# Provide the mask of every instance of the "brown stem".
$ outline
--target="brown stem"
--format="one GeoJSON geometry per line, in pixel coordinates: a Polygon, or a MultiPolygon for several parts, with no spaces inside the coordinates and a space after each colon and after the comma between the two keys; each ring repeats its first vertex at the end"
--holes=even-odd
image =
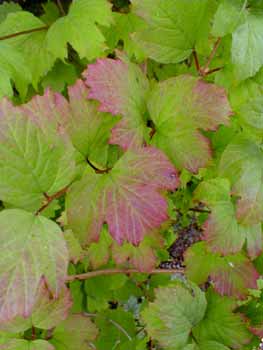
{"type": "Polygon", "coordinates": [[[40,207],[35,214],[36,215],[38,215],[47,208],[52,201],[60,197],[67,192],[67,191],[69,187],[70,186],[66,186],[66,187],[62,189],[56,193],[50,196],[46,193],[44,193],[44,195],[46,199],[45,203],[40,207]]]}
{"type": "Polygon", "coordinates": [[[31,335],[31,339],[34,340],[36,339],[36,330],[34,326],[32,326],[31,335]]]}
{"type": "Polygon", "coordinates": [[[44,26],[36,28],[31,29],[18,32],[10,34],[3,36],[0,37],[0,41],[3,40],[9,39],[17,36],[33,33],[39,31],[46,30],[50,27],[47,25],[45,26],[44,26]]]}
{"type": "Polygon", "coordinates": [[[57,0],[57,5],[62,16],[65,16],[66,14],[66,13],[60,0],[57,0]]]}
{"type": "Polygon", "coordinates": [[[212,69],[207,72],[206,75],[206,76],[213,73],[222,69],[224,67],[219,67],[212,69]]]}
{"type": "Polygon", "coordinates": [[[212,50],[205,65],[203,69],[202,69],[205,75],[207,75],[207,72],[209,68],[211,62],[214,57],[217,50],[219,46],[221,41],[221,37],[219,37],[216,41],[212,50]]]}
{"type": "Polygon", "coordinates": [[[195,50],[193,50],[193,55],[196,69],[200,74],[200,66],[197,54],[195,50]]]}
{"type": "Polygon", "coordinates": [[[121,273],[127,274],[134,273],[138,273],[159,274],[169,274],[180,273],[184,273],[184,269],[154,269],[149,272],[143,272],[133,268],[134,269],[121,269],[115,268],[117,269],[111,269],[99,270],[91,271],[86,273],[75,275],[69,275],[67,278],[67,282],[70,282],[76,280],[85,280],[96,276],[105,275],[111,275],[121,273]]]}
{"type": "Polygon", "coordinates": [[[209,210],[198,208],[189,208],[189,211],[197,212],[204,213],[211,213],[211,211],[209,210]]]}
{"type": "Polygon", "coordinates": [[[97,168],[87,157],[86,160],[88,164],[97,174],[101,174],[108,173],[111,169],[112,168],[101,169],[97,168]]]}

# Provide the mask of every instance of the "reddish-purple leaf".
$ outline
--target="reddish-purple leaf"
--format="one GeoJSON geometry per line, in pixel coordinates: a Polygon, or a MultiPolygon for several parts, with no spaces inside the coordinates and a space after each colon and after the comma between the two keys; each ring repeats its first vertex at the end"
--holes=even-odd
{"type": "Polygon", "coordinates": [[[101,104],[99,110],[105,112],[109,112],[115,115],[120,115],[124,118],[117,124],[112,133],[111,143],[120,145],[125,150],[132,147],[135,148],[142,145],[143,141],[144,126],[143,115],[146,110],[146,103],[145,99],[148,88],[148,82],[139,67],[131,63],[124,59],[120,59],[114,60],[106,58],[107,59],[100,59],[94,64],[89,65],[87,71],[84,72],[87,84],[91,89],[88,96],[89,98],[98,100],[101,104]]]}
{"type": "Polygon", "coordinates": [[[99,175],[90,170],[81,180],[73,185],[68,197],[67,204],[67,213],[69,221],[69,225],[80,238],[83,244],[96,240],[98,240],[103,221],[107,223],[109,227],[109,231],[113,238],[120,244],[126,240],[136,245],[141,241],[146,234],[151,232],[168,219],[167,207],[167,203],[161,191],[177,189],[178,183],[178,176],[176,170],[162,152],[152,147],[147,147],[132,151],[127,151],[108,174],[99,175]]]}

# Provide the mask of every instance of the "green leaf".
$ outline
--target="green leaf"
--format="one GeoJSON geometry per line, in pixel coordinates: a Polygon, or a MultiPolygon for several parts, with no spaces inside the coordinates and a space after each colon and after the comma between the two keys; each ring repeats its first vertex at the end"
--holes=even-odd
{"type": "Polygon", "coordinates": [[[39,340],[29,341],[22,339],[15,339],[8,341],[6,344],[2,345],[0,345],[0,349],[3,350],[55,350],[55,349],[48,341],[44,340],[39,340]]]}
{"type": "Polygon", "coordinates": [[[263,15],[262,11],[256,12],[252,12],[248,14],[245,23],[241,25],[237,28],[233,34],[232,51],[232,60],[235,66],[236,72],[240,81],[250,77],[254,76],[259,70],[263,64],[263,21],[263,15]]]}
{"type": "Polygon", "coordinates": [[[91,350],[95,348],[89,345],[95,340],[98,334],[98,331],[94,323],[92,323],[90,319],[81,315],[73,314],[68,318],[60,324],[56,328],[53,333],[52,339],[49,341],[54,345],[56,350],[71,350],[76,349],[87,350],[91,350]]]}
{"type": "Polygon", "coordinates": [[[107,40],[108,46],[113,50],[118,44],[121,40],[123,43],[123,49],[127,54],[130,59],[134,57],[141,62],[145,57],[143,51],[132,37],[131,34],[144,28],[145,24],[143,20],[139,17],[132,13],[123,14],[123,13],[114,12],[113,15],[114,19],[114,23],[111,27],[104,31],[104,34],[107,40]]]}
{"type": "Polygon", "coordinates": [[[244,0],[223,0],[220,4],[215,14],[213,26],[212,30],[212,34],[217,37],[222,37],[233,32],[239,24],[245,21],[246,15],[246,9],[244,0]]]}
{"type": "Polygon", "coordinates": [[[61,231],[58,225],[51,221],[43,217],[34,215],[28,212],[17,209],[8,209],[0,212],[0,239],[2,243],[2,249],[9,254],[0,256],[0,277],[1,281],[0,300],[0,320],[7,321],[16,316],[28,317],[32,312],[37,297],[37,293],[40,281],[44,277],[50,291],[55,298],[57,298],[66,278],[68,259],[68,254],[65,242],[61,231]]]}
{"type": "Polygon", "coordinates": [[[171,78],[156,85],[151,92],[148,101],[148,107],[151,119],[153,120],[155,133],[152,139],[153,144],[164,151],[179,169],[185,168],[193,172],[197,172],[200,167],[204,167],[211,158],[211,151],[209,141],[199,130],[216,130],[219,124],[228,124],[231,111],[224,89],[212,84],[209,84],[198,78],[188,75],[181,75],[174,78],[171,78]]]}
{"type": "Polygon", "coordinates": [[[109,228],[109,232],[119,245],[126,240],[136,245],[142,240],[144,236],[150,233],[168,219],[167,210],[167,203],[160,191],[171,190],[176,188],[178,184],[177,174],[175,169],[163,153],[156,149],[151,147],[146,147],[133,151],[127,151],[108,174],[97,174],[90,167],[86,172],[80,181],[74,183],[68,194],[66,204],[68,221],[69,227],[76,233],[83,245],[98,240],[103,223],[107,223],[109,228]]]}
{"type": "Polygon", "coordinates": [[[41,82],[42,87],[45,89],[49,87],[54,91],[63,92],[66,86],[66,85],[70,85],[74,84],[77,78],[77,74],[76,69],[73,65],[67,64],[64,63],[60,61],[56,61],[56,62],[51,71],[48,72],[41,82]]]}
{"type": "Polygon", "coordinates": [[[31,73],[27,65],[26,61],[21,53],[10,45],[5,43],[0,42],[0,73],[1,71],[0,80],[0,99],[4,96],[13,97],[13,90],[11,82],[13,82],[21,96],[21,98],[23,101],[27,93],[28,85],[31,83],[32,79],[31,73]]]}
{"type": "Polygon", "coordinates": [[[101,232],[99,241],[97,242],[92,243],[89,245],[87,254],[89,258],[89,261],[93,269],[96,269],[103,265],[106,265],[110,257],[110,248],[113,241],[108,231],[105,227],[103,227],[101,232]]]}
{"type": "Polygon", "coordinates": [[[45,41],[47,29],[46,24],[29,12],[23,11],[9,14],[5,21],[0,24],[0,36],[2,36],[17,33],[23,31],[39,28],[43,28],[44,29],[26,34],[13,37],[8,39],[8,44],[13,48],[19,51],[24,58],[28,67],[32,75],[32,84],[37,90],[37,84],[41,78],[50,70],[54,63],[55,59],[54,55],[47,51],[45,41]]]}
{"type": "Polygon", "coordinates": [[[122,60],[100,59],[94,64],[89,65],[87,70],[83,73],[87,84],[90,87],[89,98],[98,100],[101,104],[99,110],[105,112],[109,112],[114,115],[122,115],[122,119],[115,127],[112,131],[112,136],[110,140],[110,144],[116,144],[122,147],[124,150],[141,147],[143,143],[146,130],[146,123],[144,119],[144,115],[146,111],[146,98],[149,87],[148,81],[139,67],[122,57],[122,60]]]}
{"type": "Polygon", "coordinates": [[[160,343],[161,346],[168,350],[180,350],[186,345],[189,339],[192,328],[201,321],[204,316],[206,308],[206,301],[204,293],[197,287],[193,285],[188,287],[178,284],[174,286],[159,288],[156,291],[156,298],[154,302],[150,303],[148,307],[143,310],[142,315],[143,319],[146,324],[146,329],[149,335],[160,343]]]}
{"type": "Polygon", "coordinates": [[[57,58],[63,60],[68,57],[67,43],[71,44],[74,49],[78,52],[80,58],[86,58],[91,60],[101,55],[105,48],[105,39],[97,25],[98,24],[105,26],[109,26],[112,22],[111,5],[105,0],[76,0],[71,5],[67,15],[57,20],[50,28],[47,35],[47,46],[50,52],[57,58]]]}
{"type": "Polygon", "coordinates": [[[229,179],[232,187],[232,193],[237,196],[240,197],[237,202],[237,218],[239,222],[245,225],[251,225],[256,224],[263,220],[263,212],[262,208],[263,202],[263,170],[262,166],[263,158],[263,154],[259,146],[248,139],[241,137],[236,137],[226,148],[221,158],[219,168],[219,173],[220,175],[229,179]]]}
{"type": "Polygon", "coordinates": [[[113,349],[118,349],[122,349],[121,346],[125,344],[124,349],[129,349],[128,346],[129,344],[135,336],[136,330],[135,322],[131,313],[125,311],[119,308],[116,310],[109,310],[99,313],[95,320],[96,324],[100,331],[99,336],[95,343],[98,350],[113,349]]]}
{"type": "Polygon", "coordinates": [[[99,112],[98,109],[98,104],[94,101],[87,100],[89,90],[81,80],[78,80],[74,85],[69,87],[68,92],[70,104],[70,108],[67,114],[63,114],[63,123],[71,139],[73,144],[79,152],[81,152],[83,156],[93,162],[105,167],[107,163],[109,147],[108,143],[112,127],[116,124],[117,119],[108,114],[99,112]]]}
{"type": "Polygon", "coordinates": [[[210,289],[206,294],[207,302],[207,307],[204,319],[193,329],[193,335],[198,342],[207,341],[216,341],[228,347],[239,348],[250,341],[251,336],[245,326],[245,322],[240,315],[233,313],[233,311],[236,306],[235,300],[219,296],[210,289]]]}
{"type": "Polygon", "coordinates": [[[70,142],[63,131],[63,128],[59,119],[59,113],[64,111],[67,107],[67,101],[61,96],[48,91],[42,96],[36,96],[26,105],[14,107],[9,101],[3,99],[0,104],[0,114],[1,112],[0,124],[0,199],[14,206],[23,208],[31,211],[35,211],[41,207],[46,201],[48,196],[54,194],[68,185],[74,176],[75,170],[74,150],[70,142]]]}
{"type": "Polygon", "coordinates": [[[0,23],[4,21],[9,14],[12,13],[17,12],[22,10],[19,4],[13,2],[9,3],[10,2],[5,2],[0,5],[0,23]]]}
{"type": "Polygon", "coordinates": [[[242,299],[246,298],[249,288],[253,289],[257,288],[257,280],[259,276],[252,263],[248,259],[248,258],[241,253],[222,257],[218,254],[212,254],[207,248],[205,242],[199,242],[190,247],[185,254],[186,276],[192,281],[199,284],[205,283],[210,276],[216,291],[222,295],[233,296],[242,299]]]}
{"type": "Polygon", "coordinates": [[[163,0],[133,0],[133,11],[138,15],[144,18],[148,26],[146,29],[135,34],[133,38],[140,45],[150,58],[162,63],[176,63],[184,60],[190,56],[194,47],[202,42],[207,40],[209,32],[211,18],[213,13],[211,3],[211,1],[204,0],[200,1],[190,0],[186,2],[183,0],[168,0],[164,2],[163,0]]]}
{"type": "Polygon", "coordinates": [[[230,193],[230,185],[229,180],[218,178],[206,181],[203,181],[197,188],[195,192],[194,197],[205,204],[211,209],[211,213],[206,221],[204,225],[204,238],[208,243],[211,250],[225,255],[238,252],[242,249],[243,245],[247,240],[247,247],[249,255],[253,258],[257,257],[261,253],[263,240],[261,224],[255,224],[251,226],[243,226],[238,223],[235,214],[235,208],[231,200],[230,193]]]}
{"type": "Polygon", "coordinates": [[[39,18],[48,25],[50,25],[54,22],[60,17],[60,13],[58,8],[55,3],[51,2],[51,0],[47,0],[49,1],[47,3],[43,3],[42,5],[44,12],[44,14],[39,18]]]}

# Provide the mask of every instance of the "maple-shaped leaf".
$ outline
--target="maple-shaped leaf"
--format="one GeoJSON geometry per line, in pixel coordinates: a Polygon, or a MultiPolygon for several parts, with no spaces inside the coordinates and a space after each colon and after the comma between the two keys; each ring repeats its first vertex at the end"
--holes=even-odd
{"type": "Polygon", "coordinates": [[[114,115],[121,115],[123,118],[115,127],[112,131],[112,136],[109,143],[120,145],[123,149],[134,148],[142,145],[146,126],[145,128],[144,114],[146,110],[146,103],[145,99],[148,91],[148,81],[139,67],[134,64],[130,63],[125,59],[114,60],[106,58],[107,59],[100,59],[94,64],[89,65],[87,70],[83,73],[86,80],[86,84],[90,87],[89,98],[98,100],[101,104],[99,110],[105,112],[109,112],[114,115]]]}
{"type": "Polygon", "coordinates": [[[138,61],[142,61],[145,57],[143,51],[136,41],[132,39],[132,35],[131,34],[135,32],[145,28],[146,26],[142,18],[139,17],[132,12],[126,13],[113,12],[114,23],[111,27],[104,31],[104,34],[107,40],[107,44],[112,50],[116,47],[120,41],[123,41],[123,48],[126,54],[131,58],[134,56],[138,61]]]}
{"type": "Polygon", "coordinates": [[[69,139],[63,130],[59,115],[61,109],[63,113],[62,106],[67,107],[67,101],[60,95],[47,91],[44,96],[35,96],[30,102],[25,105],[14,107],[8,100],[4,99],[0,102],[0,199],[14,206],[26,209],[32,211],[36,211],[46,201],[47,197],[66,187],[70,183],[73,178],[75,171],[74,149],[69,139]]]}
{"type": "Polygon", "coordinates": [[[54,56],[63,60],[68,57],[68,51],[67,44],[69,43],[78,53],[81,58],[86,58],[91,60],[101,55],[106,47],[104,43],[105,39],[97,24],[105,26],[109,26],[113,21],[112,17],[111,6],[107,0],[76,0],[72,2],[67,15],[60,18],[52,25],[47,34],[47,47],[54,56]]]}
{"type": "Polygon", "coordinates": [[[195,283],[202,284],[206,282],[209,275],[217,292],[223,295],[233,296],[242,299],[246,298],[249,289],[257,288],[257,280],[259,275],[251,262],[247,257],[240,253],[223,257],[218,254],[213,254],[208,250],[205,242],[199,242],[190,247],[186,252],[185,256],[186,270],[186,274],[189,279],[195,283]]]}
{"type": "Polygon", "coordinates": [[[22,54],[11,46],[5,43],[0,43],[0,70],[1,74],[0,81],[0,97],[6,96],[11,97],[13,96],[13,88],[11,82],[15,82],[15,85],[22,99],[24,99],[27,92],[27,86],[31,83],[32,79],[31,73],[22,54]]]}
{"type": "Polygon", "coordinates": [[[262,252],[263,238],[261,224],[255,224],[251,226],[245,226],[238,223],[235,214],[235,208],[230,196],[230,184],[228,180],[220,178],[205,181],[200,184],[195,191],[194,197],[209,207],[211,211],[204,225],[204,238],[207,242],[211,250],[226,255],[240,251],[246,240],[248,253],[253,258],[257,257],[262,252]]]}
{"type": "Polygon", "coordinates": [[[39,339],[38,340],[30,341],[22,339],[11,339],[4,344],[0,346],[0,350],[55,350],[55,348],[48,341],[39,339]]]}
{"type": "Polygon", "coordinates": [[[176,63],[184,60],[191,55],[193,48],[202,42],[207,40],[209,32],[210,22],[213,12],[213,6],[211,6],[212,1],[205,0],[201,1],[189,0],[186,2],[183,0],[157,0],[153,1],[149,0],[132,0],[133,10],[136,14],[144,18],[147,24],[147,29],[140,31],[134,36],[134,40],[139,43],[150,58],[162,63],[176,63]]]}
{"type": "Polygon", "coordinates": [[[167,208],[167,203],[160,191],[173,190],[177,188],[178,184],[178,178],[176,170],[162,152],[152,147],[146,147],[133,151],[128,151],[120,158],[111,171],[107,174],[96,174],[93,170],[89,168],[80,181],[74,183],[67,197],[67,214],[69,227],[77,234],[83,244],[98,240],[101,229],[104,222],[108,224],[110,234],[120,245],[125,240],[137,245],[143,238],[148,233],[159,227],[162,223],[168,219],[167,208]]]}
{"type": "Polygon", "coordinates": [[[90,343],[95,340],[98,334],[98,331],[94,323],[92,323],[90,319],[81,315],[73,314],[55,328],[52,337],[50,341],[54,346],[56,350],[71,350],[76,349],[87,350],[91,350],[95,348],[90,343]]]}
{"type": "Polygon", "coordinates": [[[206,294],[207,304],[206,312],[204,317],[198,325],[192,331],[195,339],[199,342],[208,341],[215,341],[231,348],[241,348],[245,344],[249,343],[251,336],[245,325],[243,318],[238,314],[233,312],[237,305],[235,300],[225,297],[220,296],[211,289],[210,288],[206,294]]]}
{"type": "Polygon", "coordinates": [[[57,298],[53,297],[45,284],[45,280],[42,278],[36,297],[36,301],[33,307],[32,312],[29,317],[19,316],[14,318],[7,322],[0,322],[0,330],[5,332],[14,333],[23,332],[32,327],[32,326],[43,329],[50,329],[54,327],[62,321],[68,316],[68,312],[72,305],[72,302],[69,290],[64,287],[57,298]]]}
{"type": "Polygon", "coordinates": [[[262,32],[263,30],[263,16],[262,11],[249,11],[246,15],[246,19],[244,23],[237,27],[237,28],[232,35],[232,47],[231,51],[233,64],[234,64],[238,78],[242,80],[246,79],[255,75],[263,65],[263,46],[262,42],[263,36],[262,32]]]}
{"type": "Polygon", "coordinates": [[[23,11],[19,11],[14,13],[10,13],[4,21],[0,25],[0,36],[10,35],[18,32],[30,30],[38,28],[42,28],[42,30],[32,32],[25,35],[14,36],[14,37],[8,39],[8,45],[15,49],[23,56],[27,66],[32,75],[32,84],[37,90],[37,84],[40,78],[45,75],[55,62],[55,56],[47,50],[45,41],[46,39],[46,33],[48,28],[46,24],[29,12],[23,11]]]}
{"type": "Polygon", "coordinates": [[[63,120],[63,124],[72,141],[73,145],[80,151],[85,158],[105,166],[107,161],[110,133],[112,128],[117,120],[110,115],[98,111],[98,104],[94,101],[88,100],[87,98],[89,90],[81,80],[79,80],[73,85],[68,88],[69,102],[69,108],[68,113],[61,113],[63,120]]]}
{"type": "Polygon", "coordinates": [[[216,130],[220,124],[228,125],[231,113],[231,109],[224,89],[213,84],[210,84],[198,78],[188,75],[181,75],[161,82],[156,85],[151,92],[148,101],[148,107],[151,118],[154,124],[154,135],[152,139],[153,144],[164,151],[175,164],[179,168],[186,168],[193,172],[197,172],[200,167],[206,166],[211,157],[211,147],[208,139],[204,136],[200,130],[216,130]]]}
{"type": "Polygon", "coordinates": [[[206,309],[207,302],[206,304],[205,294],[197,287],[193,285],[186,287],[178,283],[177,285],[158,288],[156,291],[156,299],[145,308],[142,312],[142,317],[146,325],[147,333],[154,339],[158,340],[158,341],[162,347],[168,350],[180,350],[187,344],[190,338],[190,334],[194,326],[200,322],[204,316],[206,309]]]}
{"type": "Polygon", "coordinates": [[[30,213],[20,209],[8,209],[0,212],[0,238],[2,246],[2,250],[9,254],[0,256],[0,280],[1,284],[0,297],[0,321],[7,321],[17,316],[28,317],[32,312],[37,297],[37,293],[41,279],[44,277],[50,292],[56,299],[66,279],[68,260],[68,254],[65,242],[60,228],[58,225],[42,216],[36,216],[30,213]]]}
{"type": "Polygon", "coordinates": [[[221,158],[219,168],[219,173],[220,175],[229,179],[232,187],[232,193],[237,196],[240,197],[237,202],[237,217],[239,222],[245,225],[251,225],[259,223],[263,220],[263,166],[262,168],[263,160],[263,153],[260,147],[252,141],[241,136],[237,138],[227,146],[221,158]]]}

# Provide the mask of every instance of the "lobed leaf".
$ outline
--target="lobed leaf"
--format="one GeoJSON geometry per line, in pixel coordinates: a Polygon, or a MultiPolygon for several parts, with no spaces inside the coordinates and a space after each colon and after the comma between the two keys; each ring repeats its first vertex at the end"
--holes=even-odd
{"type": "Polygon", "coordinates": [[[205,167],[211,158],[211,147],[209,141],[199,130],[216,130],[220,124],[227,125],[232,112],[224,89],[212,84],[207,83],[195,77],[188,75],[181,75],[174,78],[171,78],[156,85],[151,92],[148,101],[148,107],[150,116],[154,123],[154,135],[152,139],[153,144],[164,151],[179,169],[184,167],[193,172],[197,172],[200,167],[205,167]]]}
{"type": "Polygon", "coordinates": [[[144,236],[160,226],[168,217],[166,200],[160,191],[173,190],[177,188],[178,184],[178,176],[176,170],[162,152],[152,147],[146,147],[135,151],[127,151],[108,174],[97,174],[92,171],[87,171],[80,181],[74,183],[69,193],[67,200],[67,213],[69,226],[79,237],[83,244],[98,240],[102,226],[105,221],[108,225],[110,234],[120,245],[126,240],[136,245],[142,240],[144,236]]]}
{"type": "Polygon", "coordinates": [[[0,261],[0,278],[1,282],[0,299],[0,321],[8,321],[17,316],[27,317],[32,313],[34,305],[37,299],[37,294],[40,282],[44,276],[44,278],[51,294],[57,299],[64,284],[67,274],[68,254],[65,242],[60,228],[53,222],[41,216],[35,216],[28,212],[18,209],[8,209],[0,212],[0,239],[2,243],[2,249],[7,253],[1,256],[0,261]]]}

